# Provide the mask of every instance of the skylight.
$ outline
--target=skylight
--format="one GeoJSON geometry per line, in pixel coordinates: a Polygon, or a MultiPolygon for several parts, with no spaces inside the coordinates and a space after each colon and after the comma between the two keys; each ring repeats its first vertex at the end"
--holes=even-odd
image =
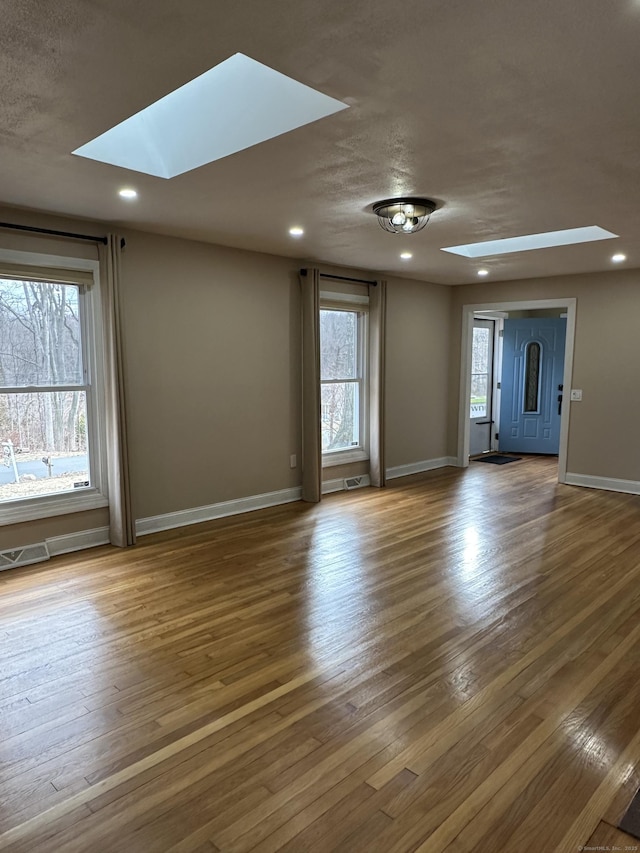
{"type": "Polygon", "coordinates": [[[475,258],[533,250],[615,238],[619,236],[597,226],[584,227],[536,234],[449,247],[440,250],[470,258],[475,258]]]}
{"type": "Polygon", "coordinates": [[[159,177],[171,178],[343,110],[347,105],[294,80],[242,54],[237,53],[74,151],[79,156],[159,177]]]}

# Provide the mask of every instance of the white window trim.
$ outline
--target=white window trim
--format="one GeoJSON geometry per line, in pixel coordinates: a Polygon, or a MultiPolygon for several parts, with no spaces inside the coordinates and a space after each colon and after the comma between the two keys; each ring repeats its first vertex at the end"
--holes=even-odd
{"type": "Polygon", "coordinates": [[[76,492],[63,492],[0,503],[0,526],[19,523],[106,507],[109,505],[107,490],[106,463],[106,439],[104,429],[104,418],[99,417],[99,411],[104,402],[103,381],[102,313],[101,309],[99,263],[95,260],[11,250],[0,248],[0,263],[22,264],[33,267],[59,268],[68,271],[88,271],[92,273],[93,285],[85,288],[81,302],[83,314],[83,366],[87,373],[86,383],[91,386],[91,393],[87,393],[87,403],[89,427],[88,437],[91,453],[89,460],[92,487],[76,492]]]}
{"type": "Polygon", "coordinates": [[[369,460],[369,420],[368,416],[369,398],[368,367],[368,336],[369,332],[368,315],[369,300],[367,296],[346,293],[321,291],[320,296],[320,310],[335,310],[352,311],[359,314],[360,360],[361,365],[360,388],[360,445],[356,447],[322,452],[322,469],[363,461],[369,460]]]}

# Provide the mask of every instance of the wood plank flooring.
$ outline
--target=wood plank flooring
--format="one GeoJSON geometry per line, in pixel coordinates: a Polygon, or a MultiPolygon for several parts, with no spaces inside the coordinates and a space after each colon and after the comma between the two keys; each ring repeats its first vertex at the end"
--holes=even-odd
{"type": "Polygon", "coordinates": [[[640,844],[613,828],[640,783],[640,497],[557,485],[554,459],[528,458],[506,466],[472,465],[468,470],[444,469],[392,482],[386,490],[367,489],[329,496],[318,506],[299,503],[143,538],[134,549],[99,548],[0,575],[0,850],[10,853],[238,853],[252,851],[403,853],[407,851],[568,853],[586,845],[640,844]]]}

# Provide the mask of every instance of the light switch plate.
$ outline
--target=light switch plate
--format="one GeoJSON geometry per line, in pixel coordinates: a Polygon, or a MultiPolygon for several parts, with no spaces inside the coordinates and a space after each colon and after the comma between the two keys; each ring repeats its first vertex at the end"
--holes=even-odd
{"type": "Polygon", "coordinates": [[[570,396],[571,401],[581,401],[582,399],[582,390],[580,389],[571,389],[570,396]]]}

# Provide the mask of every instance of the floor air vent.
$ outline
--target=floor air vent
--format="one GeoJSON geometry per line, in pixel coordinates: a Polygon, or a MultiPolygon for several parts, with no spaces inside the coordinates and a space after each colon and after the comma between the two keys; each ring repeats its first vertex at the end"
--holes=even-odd
{"type": "Polygon", "coordinates": [[[0,552],[0,571],[2,570],[24,566],[48,560],[50,557],[46,543],[38,543],[20,548],[0,552]]]}
{"type": "Polygon", "coordinates": [[[349,490],[361,487],[363,481],[363,477],[354,477],[344,479],[344,486],[346,490],[349,490]]]}

